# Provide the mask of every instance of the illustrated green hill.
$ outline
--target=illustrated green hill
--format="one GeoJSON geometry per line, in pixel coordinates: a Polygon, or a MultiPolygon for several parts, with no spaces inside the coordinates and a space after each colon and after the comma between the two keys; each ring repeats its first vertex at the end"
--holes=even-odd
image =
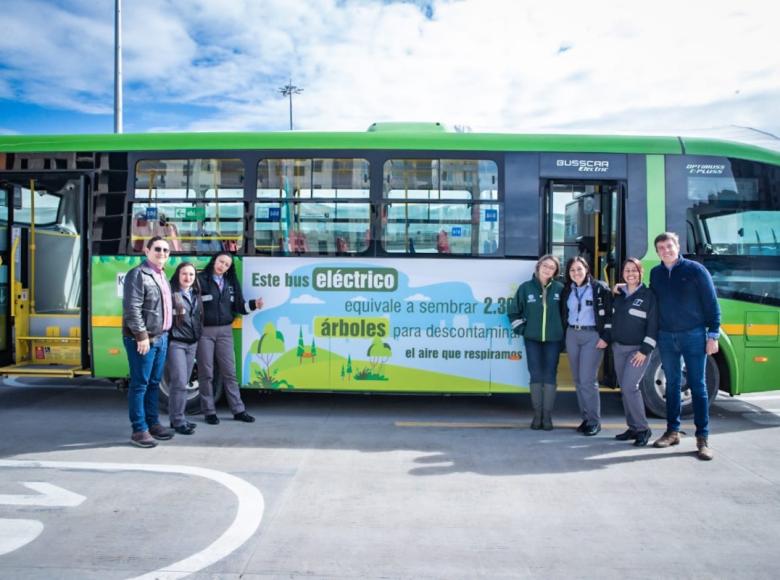
{"type": "MultiPolygon", "coordinates": [[[[346,371],[348,359],[336,353],[318,346],[316,358],[304,357],[301,362],[295,349],[288,350],[272,363],[270,369],[274,384],[259,384],[254,376],[250,377],[250,386],[283,390],[334,390],[359,391],[366,390],[392,392],[415,392],[426,391],[433,392],[482,393],[491,391],[489,380],[484,381],[437,372],[410,368],[398,365],[385,364],[382,369],[383,380],[360,381],[355,378],[361,370],[372,368],[368,359],[351,359],[352,373],[345,373],[342,378],[342,367],[346,371]]],[[[518,388],[513,385],[499,384],[493,383],[492,391],[518,392],[518,388]]],[[[259,369],[261,365],[253,361],[251,368],[259,369]]]]}

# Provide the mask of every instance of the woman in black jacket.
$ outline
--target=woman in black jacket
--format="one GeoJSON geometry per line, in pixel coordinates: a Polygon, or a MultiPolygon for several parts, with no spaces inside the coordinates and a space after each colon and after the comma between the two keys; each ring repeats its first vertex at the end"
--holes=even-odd
{"type": "Polygon", "coordinates": [[[189,262],[182,262],[176,269],[170,281],[172,298],[172,310],[173,318],[169,338],[167,357],[167,381],[170,389],[169,400],[169,415],[172,428],[179,434],[188,435],[194,433],[195,425],[185,419],[186,389],[193,369],[198,343],[202,329],[203,310],[195,266],[189,262]]]}
{"type": "Polygon", "coordinates": [[[615,368],[622,394],[623,403],[628,429],[614,438],[625,441],[634,440],[634,446],[646,446],[652,434],[645,413],[645,407],[639,385],[648,364],[649,358],[656,344],[658,323],[656,301],[654,293],[642,283],[643,268],[641,262],[635,258],[627,258],[622,267],[622,275],[625,285],[619,285],[613,300],[611,342],[615,368]]]}
{"type": "Polygon", "coordinates": [[[232,255],[223,251],[214,255],[199,276],[204,312],[204,328],[198,343],[197,356],[199,385],[202,409],[208,424],[215,425],[220,422],[215,409],[213,383],[215,362],[219,368],[228,403],[235,420],[246,422],[254,422],[254,417],[247,413],[241,397],[236,375],[232,325],[234,318],[238,315],[245,315],[252,311],[262,308],[263,302],[262,297],[245,302],[236,273],[232,255]]]}
{"type": "Polygon", "coordinates": [[[565,343],[575,387],[582,420],[577,430],[587,436],[597,435],[601,430],[599,386],[597,376],[604,352],[608,345],[611,326],[611,292],[606,284],[591,277],[588,264],[584,258],[577,256],[568,261],[565,269],[566,281],[561,299],[562,321],[566,329],[565,343]]]}

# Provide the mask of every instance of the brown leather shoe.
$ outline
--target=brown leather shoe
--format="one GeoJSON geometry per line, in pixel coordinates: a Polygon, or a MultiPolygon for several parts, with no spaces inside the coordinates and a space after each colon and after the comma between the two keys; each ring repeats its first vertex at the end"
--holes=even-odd
{"type": "Polygon", "coordinates": [[[679,432],[667,430],[662,436],[653,443],[653,447],[660,448],[664,448],[680,444],[680,436],[679,432]]]}
{"type": "Polygon", "coordinates": [[[154,439],[161,440],[170,440],[174,435],[174,431],[165,427],[158,423],[150,427],[148,432],[154,439]]]}
{"type": "Polygon", "coordinates": [[[157,443],[152,437],[148,431],[133,432],[130,440],[132,444],[138,447],[145,448],[151,448],[156,447],[157,443]]]}
{"type": "Polygon", "coordinates": [[[711,448],[709,448],[707,439],[703,437],[696,437],[697,447],[697,457],[701,460],[713,460],[714,454],[711,448]]]}

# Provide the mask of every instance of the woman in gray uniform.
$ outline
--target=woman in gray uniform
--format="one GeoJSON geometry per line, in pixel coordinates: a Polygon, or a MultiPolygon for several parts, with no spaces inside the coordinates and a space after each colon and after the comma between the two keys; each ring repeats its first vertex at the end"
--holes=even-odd
{"type": "Polygon", "coordinates": [[[622,275],[625,285],[619,285],[613,301],[611,339],[611,346],[614,357],[614,364],[621,391],[628,429],[614,438],[624,441],[634,440],[634,446],[646,446],[652,434],[645,413],[645,407],[639,385],[648,364],[649,358],[656,344],[658,323],[656,301],[653,292],[642,283],[643,269],[640,261],[635,258],[627,258],[622,267],[622,275]]]}
{"type": "Polygon", "coordinates": [[[166,369],[169,388],[169,414],[172,428],[178,433],[184,435],[193,435],[196,425],[186,420],[185,414],[186,400],[186,390],[194,365],[198,342],[202,332],[203,320],[203,310],[195,266],[189,262],[182,262],[176,269],[170,283],[172,292],[173,320],[169,338],[166,369]]]}
{"type": "Polygon", "coordinates": [[[567,326],[565,344],[575,385],[582,421],[576,430],[587,436],[593,436],[601,432],[600,400],[597,373],[609,340],[611,312],[611,292],[606,284],[591,277],[587,261],[581,255],[568,260],[565,271],[566,281],[561,299],[562,317],[563,323],[567,326]]]}

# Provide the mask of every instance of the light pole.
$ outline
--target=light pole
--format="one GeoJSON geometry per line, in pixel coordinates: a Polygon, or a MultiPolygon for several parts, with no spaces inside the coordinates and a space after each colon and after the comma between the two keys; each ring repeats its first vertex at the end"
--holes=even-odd
{"type": "Polygon", "coordinates": [[[122,37],[121,30],[122,26],[121,11],[121,0],[115,0],[115,40],[114,63],[114,133],[123,133],[123,109],[122,80],[122,37]]]}
{"type": "Polygon", "coordinates": [[[293,86],[291,79],[290,79],[287,85],[279,88],[279,92],[284,96],[289,97],[289,124],[290,130],[293,130],[293,118],[292,95],[295,94],[300,94],[304,90],[294,85],[293,86]]]}

